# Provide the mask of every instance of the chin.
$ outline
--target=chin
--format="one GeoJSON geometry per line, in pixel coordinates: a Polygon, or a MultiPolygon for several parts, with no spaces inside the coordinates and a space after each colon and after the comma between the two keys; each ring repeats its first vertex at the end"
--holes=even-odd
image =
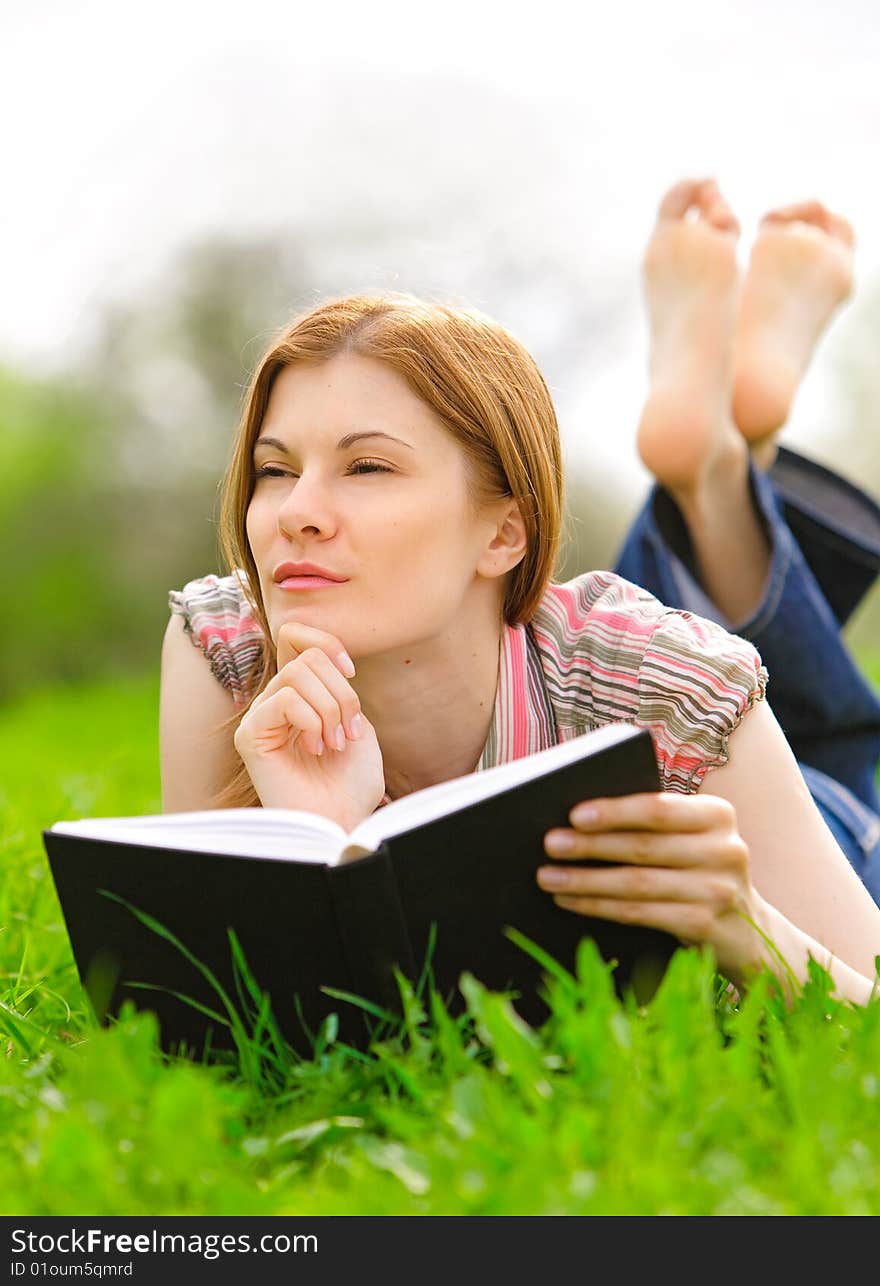
{"type": "Polygon", "coordinates": [[[269,621],[272,633],[273,641],[277,642],[278,632],[283,625],[298,621],[313,628],[325,630],[332,634],[338,634],[340,627],[340,622],[336,621],[326,609],[317,604],[310,604],[300,603],[295,606],[291,604],[290,608],[275,615],[269,621]]]}

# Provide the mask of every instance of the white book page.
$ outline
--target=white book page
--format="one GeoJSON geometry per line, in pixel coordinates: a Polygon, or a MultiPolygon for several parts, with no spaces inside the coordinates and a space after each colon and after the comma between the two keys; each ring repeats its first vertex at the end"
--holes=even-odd
{"type": "Polygon", "coordinates": [[[348,837],[343,829],[330,819],[312,813],[282,809],[242,808],[55,822],[52,831],[127,843],[280,860],[293,860],[334,865],[348,837]]]}

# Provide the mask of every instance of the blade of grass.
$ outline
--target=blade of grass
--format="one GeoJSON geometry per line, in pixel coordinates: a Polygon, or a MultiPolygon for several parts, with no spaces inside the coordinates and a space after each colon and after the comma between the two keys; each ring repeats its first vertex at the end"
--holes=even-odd
{"type": "Polygon", "coordinates": [[[247,1049],[248,1043],[247,1034],[239,1016],[226,991],[213,972],[201,961],[169,930],[151,915],[134,906],[125,899],[109,890],[99,889],[100,893],[126,908],[139,922],[175,947],[197,970],[209,983],[221,1000],[230,1020],[230,1026],[240,1053],[247,1049]]]}

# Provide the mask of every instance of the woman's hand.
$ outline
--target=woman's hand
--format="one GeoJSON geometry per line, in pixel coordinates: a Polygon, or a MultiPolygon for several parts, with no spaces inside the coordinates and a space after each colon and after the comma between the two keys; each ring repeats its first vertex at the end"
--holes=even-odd
{"type": "Polygon", "coordinates": [[[328,633],[290,621],[280,627],[278,635],[278,672],[251,704],[237,729],[233,740],[264,807],[303,809],[331,818],[349,830],[374,811],[384,795],[384,777],[381,753],[374,730],[361,711],[359,698],[348,681],[355,669],[340,640],[328,633]]]}
{"type": "Polygon", "coordinates": [[[766,906],[751,884],[748,848],[738,832],[735,810],[726,800],[708,795],[687,796],[663,792],[593,800],[577,805],[568,816],[573,829],[553,829],[545,835],[545,851],[555,859],[596,859],[605,866],[540,867],[537,877],[541,887],[553,893],[557,904],[580,914],[666,930],[686,945],[703,944],[713,947],[719,969],[735,983],[742,984],[766,959],[761,932],[767,932],[766,906]]]}

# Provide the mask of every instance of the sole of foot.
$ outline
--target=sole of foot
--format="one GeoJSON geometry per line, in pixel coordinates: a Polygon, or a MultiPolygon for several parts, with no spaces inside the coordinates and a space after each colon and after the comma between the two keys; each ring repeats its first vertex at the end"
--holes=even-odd
{"type": "Polygon", "coordinates": [[[736,336],[732,406],[733,419],[759,464],[766,468],[775,456],[775,436],[789,415],[793,399],[810,361],[816,342],[839,306],[852,291],[854,235],[850,223],[815,200],[770,211],[761,222],[752,250],[742,291],[736,336]]]}
{"type": "Polygon", "coordinates": [[[673,492],[694,489],[713,468],[746,453],[730,416],[735,329],[739,298],[737,257],[738,223],[714,180],[684,180],[668,191],[659,208],[657,222],[644,256],[643,278],[651,328],[650,389],[637,431],[637,447],[643,463],[659,482],[673,492]]]}

